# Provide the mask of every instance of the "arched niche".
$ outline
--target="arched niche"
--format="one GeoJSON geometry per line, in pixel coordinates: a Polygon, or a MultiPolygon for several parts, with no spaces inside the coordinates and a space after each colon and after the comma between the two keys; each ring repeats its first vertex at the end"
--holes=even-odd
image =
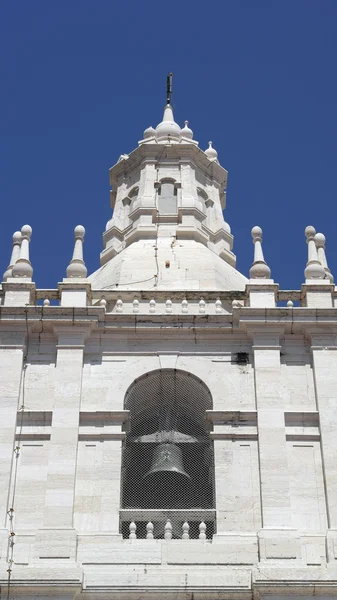
{"type": "MultiPolygon", "coordinates": [[[[212,396],[205,383],[190,373],[176,369],[158,369],[141,376],[132,383],[126,392],[124,405],[125,409],[130,411],[130,418],[123,447],[122,472],[122,509],[148,510],[157,511],[164,515],[169,511],[171,520],[177,510],[177,519],[188,518],[189,511],[215,508],[213,443],[210,436],[211,424],[206,418],[205,410],[212,410],[212,396]],[[176,467],[185,473],[172,474],[163,468],[155,469],[156,457],[165,444],[176,467]]],[[[197,537],[199,522],[190,523],[192,537],[197,537]]],[[[208,537],[214,530],[214,523],[208,523],[208,537]]],[[[147,526],[145,521],[137,526],[143,528],[147,526]]],[[[127,537],[128,531],[122,533],[127,537]]]]}

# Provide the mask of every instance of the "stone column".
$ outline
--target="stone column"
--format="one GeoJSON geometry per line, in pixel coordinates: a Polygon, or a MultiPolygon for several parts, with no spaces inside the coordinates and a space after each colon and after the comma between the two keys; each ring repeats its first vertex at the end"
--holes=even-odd
{"type": "Polygon", "coordinates": [[[7,516],[7,512],[10,507],[11,497],[10,498],[11,476],[14,456],[16,421],[17,423],[17,412],[21,405],[22,399],[22,389],[25,346],[25,332],[16,331],[8,332],[4,331],[0,333],[0,420],[1,426],[0,449],[0,513],[1,517],[0,528],[0,552],[1,559],[6,559],[7,545],[8,541],[7,516]]]}
{"type": "Polygon", "coordinates": [[[260,475],[262,516],[262,529],[259,533],[260,560],[269,559],[291,559],[300,558],[300,541],[297,533],[292,524],[289,477],[285,429],[284,409],[280,390],[282,386],[279,339],[282,332],[281,328],[274,328],[268,330],[252,330],[253,340],[255,383],[259,447],[260,475]]]}
{"type": "Polygon", "coordinates": [[[89,331],[87,327],[75,327],[55,326],[54,331],[58,337],[57,358],[54,383],[55,391],[55,402],[53,412],[46,491],[43,529],[38,532],[35,558],[54,558],[75,559],[76,543],[76,532],[73,527],[73,517],[79,422],[80,405],[82,381],[84,342],[89,331]]]}
{"type": "Polygon", "coordinates": [[[320,332],[312,329],[311,336],[314,376],[316,391],[317,406],[319,413],[320,430],[326,498],[328,520],[327,545],[329,561],[334,562],[337,558],[337,443],[336,439],[337,423],[337,334],[320,332]]]}

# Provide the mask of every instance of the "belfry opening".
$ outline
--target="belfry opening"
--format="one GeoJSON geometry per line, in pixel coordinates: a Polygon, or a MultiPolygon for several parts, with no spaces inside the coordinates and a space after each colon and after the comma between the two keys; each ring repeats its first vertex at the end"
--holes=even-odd
{"type": "MultiPolygon", "coordinates": [[[[122,473],[122,505],[124,509],[138,510],[138,518],[141,510],[152,511],[150,517],[155,520],[160,518],[160,510],[174,510],[173,519],[181,535],[181,526],[186,517],[186,511],[214,508],[214,476],[213,443],[210,437],[211,424],[206,420],[206,410],[212,409],[212,400],[210,392],[203,382],[190,373],[175,369],[160,369],[146,374],[135,381],[128,390],[125,397],[125,409],[130,410],[130,419],[123,450],[122,473]]],[[[208,524],[208,533],[214,530],[213,522],[208,524]]],[[[129,533],[122,525],[123,534],[127,537],[129,533]]],[[[195,536],[200,533],[196,527],[195,536]]],[[[173,522],[173,534],[175,529],[173,522]]]]}

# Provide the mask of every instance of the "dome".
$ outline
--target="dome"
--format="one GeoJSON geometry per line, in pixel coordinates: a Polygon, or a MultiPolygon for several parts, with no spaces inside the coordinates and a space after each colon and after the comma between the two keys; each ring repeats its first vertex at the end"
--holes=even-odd
{"type": "MultiPolygon", "coordinates": [[[[214,252],[201,243],[191,239],[183,240],[175,246],[175,252],[177,268],[165,268],[165,262],[171,247],[171,241],[168,237],[162,244],[158,245],[157,258],[159,267],[158,280],[155,289],[168,291],[177,290],[212,290],[233,291],[244,290],[249,280],[214,252]]],[[[88,280],[92,285],[92,289],[107,289],[132,290],[146,290],[154,289],[154,274],[157,268],[156,258],[154,253],[153,240],[142,239],[133,243],[111,259],[90,276],[88,280]]]]}
{"type": "Polygon", "coordinates": [[[164,138],[168,137],[178,139],[180,135],[181,129],[180,127],[174,120],[173,112],[171,107],[168,103],[164,110],[163,120],[156,128],[156,135],[157,139],[164,138]]]}
{"type": "Polygon", "coordinates": [[[206,150],[205,151],[206,156],[212,161],[217,160],[218,156],[218,154],[216,150],[212,147],[212,141],[210,141],[209,144],[209,148],[206,150]]]}
{"type": "Polygon", "coordinates": [[[189,123],[186,119],[184,128],[181,129],[181,137],[192,139],[193,137],[193,131],[188,127],[188,123],[189,123]]]}
{"type": "Polygon", "coordinates": [[[154,128],[151,126],[146,129],[145,130],[143,134],[143,139],[147,139],[155,136],[156,132],[154,128]]]}

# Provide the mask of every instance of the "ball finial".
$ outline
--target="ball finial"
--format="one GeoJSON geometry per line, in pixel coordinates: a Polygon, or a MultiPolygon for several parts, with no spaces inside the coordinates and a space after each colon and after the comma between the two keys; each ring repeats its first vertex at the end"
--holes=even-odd
{"type": "Polygon", "coordinates": [[[19,243],[21,242],[22,236],[21,232],[20,231],[16,231],[15,233],[14,231],[13,238],[13,242],[14,244],[19,243]]]}
{"type": "Polygon", "coordinates": [[[26,237],[30,238],[32,234],[32,229],[29,225],[25,225],[21,228],[21,232],[22,236],[26,236],[26,237]]]}
{"type": "Polygon", "coordinates": [[[323,233],[316,233],[314,237],[316,244],[316,246],[320,247],[324,247],[326,242],[326,238],[323,233]]]}
{"type": "Polygon", "coordinates": [[[308,241],[309,237],[310,238],[315,236],[316,232],[315,228],[312,226],[307,226],[305,229],[305,235],[308,241]]]}
{"type": "Polygon", "coordinates": [[[261,227],[257,226],[254,226],[251,231],[251,233],[253,240],[260,239],[262,238],[262,231],[261,227]]]}
{"type": "Polygon", "coordinates": [[[81,225],[79,225],[75,227],[74,232],[75,236],[78,237],[83,238],[85,235],[85,228],[81,225]]]}

